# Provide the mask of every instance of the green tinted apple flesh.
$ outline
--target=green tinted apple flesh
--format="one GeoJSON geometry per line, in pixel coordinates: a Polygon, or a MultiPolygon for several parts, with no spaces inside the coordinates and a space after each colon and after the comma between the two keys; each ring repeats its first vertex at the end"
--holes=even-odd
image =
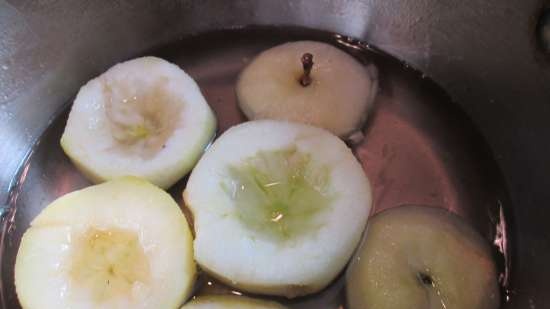
{"type": "Polygon", "coordinates": [[[323,223],[318,216],[328,207],[333,195],[329,193],[329,169],[314,162],[310,155],[299,152],[294,146],[286,149],[269,151],[260,151],[255,155],[245,160],[238,165],[230,166],[228,171],[229,181],[223,184],[224,190],[234,199],[237,216],[242,224],[262,236],[280,241],[285,240],[316,231],[323,223]]]}

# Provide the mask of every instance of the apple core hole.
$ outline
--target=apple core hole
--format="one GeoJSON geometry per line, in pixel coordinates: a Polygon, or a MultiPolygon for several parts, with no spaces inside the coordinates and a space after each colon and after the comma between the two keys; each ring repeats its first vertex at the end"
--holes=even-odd
{"type": "Polygon", "coordinates": [[[115,141],[115,148],[129,154],[134,154],[146,159],[152,158],[165,147],[168,140],[179,124],[182,107],[181,100],[172,95],[168,87],[169,79],[165,77],[160,79],[151,85],[143,85],[136,81],[132,82],[116,80],[104,80],[103,85],[106,102],[105,109],[111,133],[115,141]]]}

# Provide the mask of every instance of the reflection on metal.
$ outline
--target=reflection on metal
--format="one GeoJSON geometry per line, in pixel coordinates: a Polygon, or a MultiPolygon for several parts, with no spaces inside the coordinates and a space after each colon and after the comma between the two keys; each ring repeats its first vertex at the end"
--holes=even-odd
{"type": "Polygon", "coordinates": [[[536,34],[538,43],[541,49],[546,53],[550,53],[550,9],[546,7],[541,13],[537,25],[536,34]]]}

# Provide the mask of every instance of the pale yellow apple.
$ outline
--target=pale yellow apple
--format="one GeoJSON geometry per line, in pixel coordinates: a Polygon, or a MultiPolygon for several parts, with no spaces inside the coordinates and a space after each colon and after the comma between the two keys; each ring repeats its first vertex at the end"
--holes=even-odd
{"type": "Polygon", "coordinates": [[[153,57],[142,57],[118,64],[99,76],[91,80],[81,88],[73,104],[61,141],[62,148],[80,170],[92,181],[97,183],[122,176],[130,175],[142,177],[163,188],[168,188],[187,173],[194,165],[213,136],[216,125],[215,117],[194,80],[177,66],[159,58],[153,57]]]}
{"type": "Polygon", "coordinates": [[[183,306],[181,309],[285,309],[286,307],[275,302],[256,299],[240,296],[220,295],[215,296],[199,296],[183,306]]]}
{"type": "Polygon", "coordinates": [[[343,51],[329,44],[312,41],[297,41],[283,44],[264,51],[251,61],[240,74],[236,89],[239,105],[247,117],[252,120],[263,119],[272,119],[294,121],[308,124],[326,129],[341,137],[346,137],[360,129],[373,105],[378,90],[377,71],[373,64],[365,66],[343,51]],[[310,74],[310,85],[304,86],[300,81],[305,72],[301,60],[305,53],[310,53],[313,57],[313,63],[310,74]]]}
{"type": "Polygon", "coordinates": [[[384,211],[369,220],[364,241],[347,271],[347,295],[350,309],[494,309],[499,307],[500,298],[495,265],[487,242],[470,226],[457,216],[443,209],[417,206],[405,206],[384,211]]]}
{"type": "Polygon", "coordinates": [[[184,193],[185,202],[193,214],[196,237],[194,243],[195,257],[201,268],[223,282],[240,290],[256,293],[294,297],[319,291],[325,287],[342,271],[360,240],[371,206],[371,191],[369,182],[361,166],[347,146],[337,137],[325,130],[302,124],[268,120],[247,122],[229,129],[213,143],[192,172],[184,193]]]}
{"type": "Polygon", "coordinates": [[[132,308],[139,309],[178,308],[190,294],[197,274],[193,258],[192,237],[187,221],[175,201],[165,192],[144,180],[132,177],[125,177],[64,195],[49,205],[34,219],[22,238],[15,265],[15,282],[18,299],[24,309],[51,309],[67,308],[90,309],[132,308]]]}

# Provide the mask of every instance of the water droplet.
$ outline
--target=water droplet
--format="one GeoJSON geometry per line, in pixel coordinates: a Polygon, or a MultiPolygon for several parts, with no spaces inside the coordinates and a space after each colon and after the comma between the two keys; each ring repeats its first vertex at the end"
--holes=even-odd
{"type": "Polygon", "coordinates": [[[1,67],[3,70],[7,70],[10,68],[6,65],[2,65],[1,67]]]}

